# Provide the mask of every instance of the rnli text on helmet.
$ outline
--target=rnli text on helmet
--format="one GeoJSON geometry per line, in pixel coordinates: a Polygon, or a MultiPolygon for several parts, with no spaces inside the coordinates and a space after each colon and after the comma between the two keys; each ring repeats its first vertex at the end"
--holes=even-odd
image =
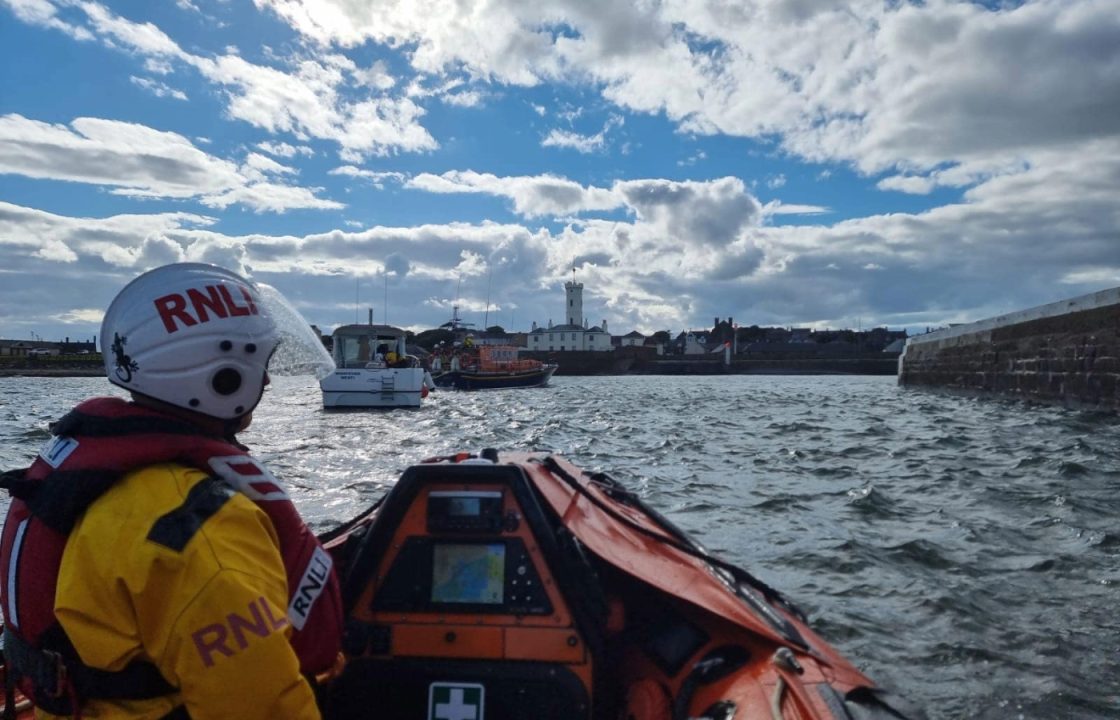
{"type": "Polygon", "coordinates": [[[247,305],[241,306],[235,302],[227,285],[205,285],[204,292],[190,287],[186,292],[186,299],[182,294],[174,293],[155,299],[154,303],[168,333],[173,333],[178,330],[177,319],[185,328],[211,320],[210,312],[221,318],[254,315],[258,315],[259,311],[249,290],[243,286],[237,286],[247,305]],[[188,298],[196,316],[191,315],[187,306],[188,298]]]}

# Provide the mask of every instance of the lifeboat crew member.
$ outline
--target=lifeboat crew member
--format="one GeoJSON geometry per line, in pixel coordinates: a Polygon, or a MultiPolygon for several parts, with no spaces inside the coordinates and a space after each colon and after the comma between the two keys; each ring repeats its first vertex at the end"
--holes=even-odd
{"type": "Polygon", "coordinates": [[[51,427],[53,436],[27,471],[5,473],[3,483],[13,495],[0,542],[0,600],[5,618],[4,655],[16,686],[33,700],[39,717],[156,718],[320,718],[310,678],[332,668],[338,657],[343,617],[338,581],[329,555],[303,522],[282,486],[234,437],[249,425],[268,379],[267,367],[279,371],[284,357],[317,358],[319,373],[329,372],[330,362],[321,345],[297,337],[308,326],[276,291],[209,264],[178,264],[157,268],[134,279],[116,297],[103,318],[101,341],[108,380],[130,392],[133,400],[105,396],[84,401],[51,427]]]}

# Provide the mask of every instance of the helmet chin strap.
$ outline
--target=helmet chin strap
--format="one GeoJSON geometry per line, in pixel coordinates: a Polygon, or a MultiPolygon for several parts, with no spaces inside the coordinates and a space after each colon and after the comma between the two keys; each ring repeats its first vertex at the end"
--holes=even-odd
{"type": "Polygon", "coordinates": [[[201,413],[174,405],[134,391],[130,394],[136,404],[168,414],[181,419],[196,426],[206,434],[216,437],[233,439],[237,433],[247,428],[252,420],[252,410],[234,418],[228,419],[217,418],[201,413]]]}

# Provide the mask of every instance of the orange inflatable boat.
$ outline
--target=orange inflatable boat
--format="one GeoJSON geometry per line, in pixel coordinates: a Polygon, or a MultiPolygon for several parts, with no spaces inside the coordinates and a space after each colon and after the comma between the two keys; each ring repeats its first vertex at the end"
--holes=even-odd
{"type": "Polygon", "coordinates": [[[608,475],[585,473],[562,459],[545,455],[503,454],[485,449],[479,458],[467,455],[434,459],[408,469],[377,509],[373,520],[332,540],[334,551],[350,568],[344,585],[349,614],[343,671],[328,684],[326,717],[396,720],[757,720],[884,720],[910,717],[806,625],[803,615],[781,595],[741,569],[713,557],[608,475]]]}
{"type": "Polygon", "coordinates": [[[797,607],[749,573],[709,554],[615,480],[604,474],[588,474],[556,456],[484,452],[432,459],[409,468],[374,509],[322,538],[342,569],[348,616],[344,645],[345,660],[332,678],[321,678],[322,707],[325,718],[387,720],[893,720],[919,717],[882,691],[809,628],[797,607]]]}

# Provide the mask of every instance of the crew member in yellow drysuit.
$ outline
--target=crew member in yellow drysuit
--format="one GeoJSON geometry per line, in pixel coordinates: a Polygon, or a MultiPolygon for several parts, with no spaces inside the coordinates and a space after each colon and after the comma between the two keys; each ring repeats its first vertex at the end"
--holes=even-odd
{"type": "Polygon", "coordinates": [[[91,506],[71,533],[63,558],[56,595],[55,614],[86,664],[103,669],[121,669],[134,657],[152,661],[178,693],[148,700],[90,700],[81,711],[84,718],[158,719],[184,704],[190,718],[270,719],[319,717],[311,688],[299,671],[299,662],[288,641],[291,628],[286,619],[288,600],[286,577],[275,532],[267,516],[246,497],[234,493],[215,514],[204,521],[180,553],[145,539],[156,519],[181,507],[192,489],[208,477],[204,472],[169,463],[130,473],[91,506]]]}
{"type": "Polygon", "coordinates": [[[4,478],[13,495],[0,544],[0,603],[5,611],[4,653],[11,676],[36,705],[37,716],[140,720],[320,718],[308,676],[331,669],[338,656],[343,618],[338,583],[330,556],[306,527],[279,482],[233,438],[248,426],[268,380],[267,368],[288,351],[301,369],[319,363],[327,373],[331,364],[316,337],[300,343],[292,330],[308,326],[278,293],[213,265],[184,264],[162,267],[140,276],[122,290],[105,314],[101,338],[108,379],[132,394],[133,403],[114,397],[88,399],[52,426],[53,437],[21,479],[4,478]]]}

